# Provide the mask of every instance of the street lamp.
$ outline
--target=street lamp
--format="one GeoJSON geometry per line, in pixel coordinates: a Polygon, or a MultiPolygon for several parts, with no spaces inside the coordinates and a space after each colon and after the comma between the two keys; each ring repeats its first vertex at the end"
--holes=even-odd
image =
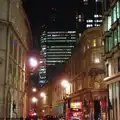
{"type": "Polygon", "coordinates": [[[46,94],[43,92],[41,92],[40,96],[44,98],[46,97],[46,94]]]}
{"type": "Polygon", "coordinates": [[[70,86],[70,84],[67,80],[63,80],[61,83],[62,87],[66,88],[70,86]]]}
{"type": "Polygon", "coordinates": [[[66,100],[68,103],[68,109],[70,109],[70,100],[69,96],[70,92],[70,83],[66,80],[62,80],[61,85],[65,90],[64,97],[64,105],[63,112],[65,120],[66,118],[66,100]]]}
{"type": "Polygon", "coordinates": [[[35,67],[37,67],[38,63],[37,59],[32,57],[30,59],[29,57],[29,62],[30,66],[34,68],[35,67]]]}
{"type": "Polygon", "coordinates": [[[35,88],[33,88],[32,91],[35,92],[38,90],[35,88]]]}
{"type": "Polygon", "coordinates": [[[35,103],[39,100],[35,97],[33,97],[32,100],[33,103],[35,103]]]}
{"type": "Polygon", "coordinates": [[[61,83],[61,85],[64,89],[65,88],[66,95],[67,94],[71,93],[70,92],[70,84],[67,80],[63,80],[61,83]]]}

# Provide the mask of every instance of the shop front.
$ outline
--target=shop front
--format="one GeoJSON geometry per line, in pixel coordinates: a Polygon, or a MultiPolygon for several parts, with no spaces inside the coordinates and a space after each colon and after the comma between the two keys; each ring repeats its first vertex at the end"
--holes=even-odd
{"type": "Polygon", "coordinates": [[[82,101],[78,101],[80,102],[71,102],[71,103],[70,107],[71,105],[70,112],[70,116],[71,120],[82,120],[83,113],[82,108],[82,101]]]}
{"type": "Polygon", "coordinates": [[[85,89],[87,90],[83,90],[78,93],[77,93],[72,96],[71,97],[70,111],[70,115],[72,120],[76,119],[81,120],[94,120],[92,119],[99,120],[97,119],[107,120],[107,91],[105,90],[91,90],[85,89]]]}

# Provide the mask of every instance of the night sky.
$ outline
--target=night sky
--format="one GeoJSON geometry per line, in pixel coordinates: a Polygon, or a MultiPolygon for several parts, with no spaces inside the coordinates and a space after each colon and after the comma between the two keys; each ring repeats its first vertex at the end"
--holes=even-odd
{"type": "MultiPolygon", "coordinates": [[[[76,24],[75,22],[76,20],[75,0],[23,0],[23,6],[28,17],[28,21],[29,20],[33,35],[33,41],[33,45],[35,42],[34,41],[38,41],[37,42],[38,43],[34,45],[36,50],[38,44],[38,49],[39,47],[40,49],[39,41],[40,43],[40,34],[41,34],[43,30],[42,26],[45,24],[47,26],[47,30],[52,30],[53,26],[55,26],[55,29],[53,30],[71,30],[75,30],[76,24]],[[55,17],[56,15],[56,21],[55,24],[52,20],[52,16],[54,15],[52,11],[52,8],[56,8],[55,17]]],[[[49,78],[49,79],[53,79],[53,76],[55,76],[55,74],[57,71],[57,73],[63,71],[63,67],[56,67],[60,69],[57,69],[53,67],[54,68],[48,68],[51,69],[47,71],[52,71],[56,71],[55,73],[53,73],[54,72],[48,74],[49,78]]]]}
{"type": "Polygon", "coordinates": [[[57,25],[56,30],[62,29],[60,30],[71,30],[75,29],[75,5],[74,1],[76,0],[23,0],[23,5],[27,14],[31,27],[33,34],[33,35],[38,36],[39,36],[42,30],[42,28],[41,26],[45,24],[46,25],[47,25],[49,29],[52,29],[52,22],[51,20],[53,12],[52,14],[52,8],[56,8],[56,15],[57,15],[56,19],[56,23],[57,25]]]}

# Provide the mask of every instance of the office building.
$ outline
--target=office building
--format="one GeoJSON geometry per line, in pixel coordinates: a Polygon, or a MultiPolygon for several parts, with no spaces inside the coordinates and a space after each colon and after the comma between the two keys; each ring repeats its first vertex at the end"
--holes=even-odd
{"type": "Polygon", "coordinates": [[[103,17],[104,33],[103,37],[104,43],[104,56],[106,75],[104,81],[106,82],[108,89],[108,97],[109,95],[108,102],[108,120],[119,120],[120,118],[120,51],[119,47],[120,43],[120,1],[118,0],[104,0],[103,3],[103,17]]]}
{"type": "MultiPolygon", "coordinates": [[[[44,57],[44,52],[46,51],[41,51],[41,62],[40,60],[41,63],[39,71],[39,83],[41,87],[47,82],[46,77],[46,59],[44,57]],[[43,57],[43,58],[42,59],[42,57],[43,57]]],[[[45,50],[44,48],[43,50],[45,50]]]]}
{"type": "Polygon", "coordinates": [[[102,0],[77,0],[77,4],[76,19],[76,24],[77,38],[81,37],[81,35],[86,29],[94,27],[101,26],[102,22],[102,0]]]}
{"type": "Polygon", "coordinates": [[[41,36],[41,47],[43,52],[43,56],[46,60],[46,65],[56,65],[58,63],[64,63],[68,60],[71,55],[72,49],[74,46],[76,42],[76,32],[74,31],[51,31],[47,32],[44,32],[41,36]]]}
{"type": "Polygon", "coordinates": [[[76,40],[76,32],[74,31],[48,31],[50,32],[44,31],[41,36],[40,41],[41,39],[41,55],[44,62],[43,66],[40,68],[39,75],[39,79],[40,77],[39,83],[42,85],[48,81],[49,80],[45,80],[48,78],[47,75],[47,70],[45,70],[49,67],[47,66],[54,66],[58,64],[62,64],[66,62],[70,57],[72,52],[72,48],[75,46],[76,40]]]}

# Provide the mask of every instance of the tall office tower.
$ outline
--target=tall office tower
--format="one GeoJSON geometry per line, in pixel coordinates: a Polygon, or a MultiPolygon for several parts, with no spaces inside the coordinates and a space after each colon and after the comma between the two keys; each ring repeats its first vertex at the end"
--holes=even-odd
{"type": "Polygon", "coordinates": [[[74,46],[76,42],[76,31],[51,31],[47,32],[46,33],[44,32],[41,36],[41,45],[44,56],[45,54],[44,58],[46,59],[46,65],[56,65],[58,63],[63,63],[67,61],[71,55],[71,51],[74,46]]]}
{"type": "Polygon", "coordinates": [[[42,36],[41,34],[41,40],[40,38],[41,42],[41,50],[40,54],[41,58],[41,65],[39,71],[39,82],[40,86],[42,86],[47,82],[46,77],[46,32],[43,32],[42,36]]]}
{"type": "Polygon", "coordinates": [[[102,0],[77,0],[77,4],[76,19],[76,26],[77,38],[79,38],[83,32],[87,29],[92,27],[101,26],[102,22],[102,0]]]}

